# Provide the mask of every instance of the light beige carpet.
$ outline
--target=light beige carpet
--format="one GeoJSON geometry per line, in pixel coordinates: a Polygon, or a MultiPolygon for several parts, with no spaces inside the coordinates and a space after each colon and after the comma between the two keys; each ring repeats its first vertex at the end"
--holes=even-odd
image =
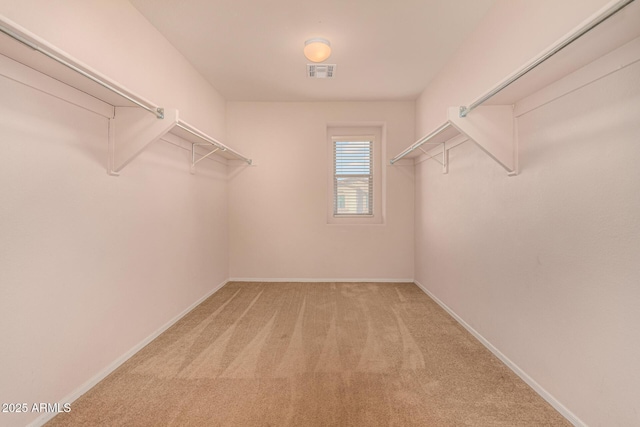
{"type": "Polygon", "coordinates": [[[75,402],[70,413],[58,415],[48,426],[102,425],[117,426],[515,426],[566,426],[570,424],[458,324],[414,284],[371,283],[255,283],[233,282],[228,284],[75,402]]]}

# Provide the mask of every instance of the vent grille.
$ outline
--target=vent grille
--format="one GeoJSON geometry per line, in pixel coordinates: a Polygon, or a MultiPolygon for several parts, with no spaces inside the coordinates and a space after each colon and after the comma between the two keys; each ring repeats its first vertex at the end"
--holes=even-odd
{"type": "Polygon", "coordinates": [[[307,64],[307,76],[313,78],[332,78],[334,77],[336,65],[334,64],[307,64]]]}

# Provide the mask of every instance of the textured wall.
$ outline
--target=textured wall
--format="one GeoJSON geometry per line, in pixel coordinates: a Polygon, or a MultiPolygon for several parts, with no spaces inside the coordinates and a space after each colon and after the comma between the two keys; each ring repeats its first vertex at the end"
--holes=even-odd
{"type": "Polygon", "coordinates": [[[414,106],[412,102],[382,103],[243,103],[231,102],[228,109],[228,132],[232,145],[253,153],[257,166],[242,171],[231,179],[229,191],[230,237],[230,276],[235,278],[380,279],[411,279],[413,270],[413,166],[388,166],[388,160],[413,141],[414,106]],[[330,163],[327,136],[327,124],[350,124],[371,122],[386,123],[386,145],[383,149],[382,168],[386,176],[383,191],[386,202],[385,224],[347,225],[327,224],[327,200],[331,197],[328,186],[330,163]]]}
{"type": "MultiPolygon", "coordinates": [[[[227,278],[226,165],[209,161],[200,163],[197,176],[189,173],[190,152],[164,142],[155,143],[124,169],[120,178],[106,175],[107,141],[107,119],[0,76],[0,217],[0,279],[2,294],[0,301],[0,324],[3,328],[3,343],[0,347],[0,402],[56,402],[68,395],[227,278]]],[[[23,425],[27,419],[1,413],[0,425],[23,425]]]]}
{"type": "Polygon", "coordinates": [[[640,176],[637,165],[640,160],[640,125],[635,111],[640,103],[640,64],[635,64],[518,118],[521,173],[515,177],[507,177],[504,170],[472,143],[465,143],[450,151],[450,173],[444,176],[433,162],[422,162],[416,168],[416,279],[587,425],[639,425],[640,375],[637,360],[640,344],[637,326],[640,322],[640,197],[640,176]]]}
{"type": "MultiPolygon", "coordinates": [[[[228,272],[226,165],[209,161],[200,162],[196,176],[189,173],[190,153],[164,142],[154,144],[126,167],[117,179],[106,174],[108,120],[0,76],[0,251],[0,324],[3,328],[3,344],[0,348],[0,402],[56,402],[71,394],[227,278],[228,272]]],[[[178,108],[183,119],[224,140],[226,102],[127,1],[94,2],[0,1],[0,13],[146,98],[163,106],[178,108]]],[[[24,416],[1,414],[0,425],[23,425],[40,414],[34,413],[24,416]]]]}
{"type": "MultiPolygon", "coordinates": [[[[638,104],[637,65],[519,118],[521,175],[508,179],[503,169],[470,142],[451,150],[451,173],[443,176],[434,161],[416,165],[416,279],[577,417],[589,425],[639,425],[638,365],[632,362],[640,347],[633,325],[639,320],[637,283],[639,279],[638,176],[634,165],[638,160],[638,127],[633,112],[638,104]]],[[[604,0],[512,1],[498,1],[469,39],[419,97],[416,104],[416,135],[424,135],[444,120],[448,106],[465,105],[610,2],[604,0]]]]}

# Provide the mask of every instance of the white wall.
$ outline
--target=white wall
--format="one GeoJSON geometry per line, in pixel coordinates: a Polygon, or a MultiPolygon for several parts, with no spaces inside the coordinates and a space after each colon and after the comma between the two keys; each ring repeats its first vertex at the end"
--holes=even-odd
{"type": "MultiPolygon", "coordinates": [[[[3,340],[0,349],[0,402],[56,402],[74,395],[87,383],[228,278],[227,165],[208,160],[199,163],[197,175],[189,174],[190,153],[166,142],[154,143],[115,177],[107,175],[107,120],[88,111],[0,76],[0,312],[3,340]]],[[[163,106],[179,108],[181,118],[224,141],[226,102],[127,1],[0,1],[0,13],[135,92],[163,106]]],[[[23,415],[1,414],[0,425],[23,425],[37,417],[38,413],[23,415]]]]}
{"type": "Polygon", "coordinates": [[[251,151],[257,165],[232,177],[229,189],[230,244],[230,277],[235,278],[268,279],[411,279],[413,275],[413,166],[388,166],[388,160],[413,141],[414,107],[413,102],[381,103],[256,103],[231,102],[227,105],[229,142],[240,150],[251,151]],[[328,179],[330,160],[327,147],[327,124],[351,124],[357,123],[384,123],[386,127],[386,145],[383,149],[383,165],[386,182],[383,190],[386,201],[385,224],[345,225],[327,224],[328,179]]]}
{"type": "Polygon", "coordinates": [[[23,27],[130,90],[162,107],[178,108],[181,119],[220,140],[225,142],[225,100],[158,31],[126,0],[67,0],[60,2],[45,0],[0,0],[0,13],[23,27]]]}
{"type": "MultiPolygon", "coordinates": [[[[443,120],[446,107],[466,103],[604,5],[605,0],[501,0],[413,107],[413,103],[229,103],[225,119],[225,101],[126,0],[66,1],[0,0],[1,13],[160,106],[179,108],[181,118],[255,158],[257,167],[231,169],[227,211],[226,167],[207,161],[195,176],[188,174],[187,152],[165,143],[154,144],[115,178],[106,175],[106,120],[0,77],[0,238],[1,323],[6,333],[0,352],[0,401],[54,402],[65,397],[228,276],[259,279],[296,278],[409,279],[414,276],[588,425],[637,425],[639,372],[634,360],[640,348],[633,326],[638,324],[638,181],[638,128],[633,116],[638,104],[637,66],[521,117],[521,174],[513,179],[477,148],[468,142],[451,151],[451,171],[445,176],[434,162],[416,166],[415,263],[414,271],[414,167],[386,165],[386,161],[443,120]],[[327,123],[386,122],[385,185],[386,212],[384,225],[347,226],[326,224],[327,123]]],[[[30,418],[3,418],[0,423],[22,424],[30,418]]]]}
{"type": "MultiPolygon", "coordinates": [[[[0,76],[0,218],[0,282],[3,288],[0,303],[0,323],[4,330],[0,356],[0,402],[56,402],[68,395],[226,279],[227,275],[227,246],[226,165],[209,161],[201,162],[196,176],[189,173],[190,152],[164,142],[155,143],[125,169],[119,178],[108,176],[105,171],[107,151],[107,119],[0,76]]],[[[0,414],[0,424],[22,425],[29,418],[0,414]]]]}
{"type": "MultiPolygon", "coordinates": [[[[504,170],[476,146],[467,142],[450,151],[450,172],[445,176],[434,162],[420,162],[416,167],[416,280],[439,299],[576,417],[573,421],[593,426],[640,425],[640,369],[637,361],[640,350],[640,336],[636,331],[640,320],[640,202],[640,174],[636,166],[640,160],[640,123],[635,112],[640,104],[640,64],[635,64],[526,114],[518,118],[520,175],[508,178],[504,170]]],[[[468,102],[481,92],[504,75],[498,68],[524,62],[519,56],[535,53],[598,9],[582,1],[570,15],[563,12],[566,2],[540,2],[540,10],[531,2],[500,2],[469,42],[478,51],[500,59],[492,69],[483,68],[485,60],[478,60],[479,80],[462,79],[456,86],[454,79],[464,75],[464,65],[480,57],[467,46],[421,96],[417,110],[417,131],[424,134],[443,117],[446,106],[468,102]],[[565,25],[549,26],[553,34],[528,33],[535,42],[521,39],[529,27],[542,26],[541,10],[565,15],[565,25]],[[528,20],[506,20],[517,10],[527,12],[528,20]],[[522,43],[522,49],[509,50],[507,45],[522,43]]]]}

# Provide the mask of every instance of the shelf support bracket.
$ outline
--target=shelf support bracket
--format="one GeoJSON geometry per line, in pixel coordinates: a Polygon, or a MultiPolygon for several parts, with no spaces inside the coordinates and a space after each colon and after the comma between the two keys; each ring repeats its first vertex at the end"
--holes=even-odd
{"type": "Polygon", "coordinates": [[[443,174],[447,174],[448,172],[448,151],[446,148],[446,142],[442,142],[442,158],[443,174]]]}
{"type": "Polygon", "coordinates": [[[178,111],[174,109],[163,109],[164,119],[160,120],[156,117],[150,115],[143,109],[136,107],[115,107],[115,115],[113,119],[109,119],[108,160],[108,174],[115,176],[150,144],[158,140],[172,129],[178,123],[178,111]]]}
{"type": "Polygon", "coordinates": [[[513,105],[478,106],[474,111],[463,117],[460,116],[460,107],[449,107],[448,112],[448,120],[456,129],[473,141],[486,153],[503,167],[510,176],[517,175],[517,142],[514,123],[513,105]]]}
{"type": "Polygon", "coordinates": [[[446,174],[448,171],[448,153],[446,149],[446,142],[444,142],[440,144],[442,147],[442,160],[440,160],[435,156],[437,155],[431,155],[425,150],[421,147],[418,147],[419,150],[422,151],[425,156],[427,156],[426,160],[434,160],[440,164],[443,168],[443,174],[446,174]]]}
{"type": "Polygon", "coordinates": [[[206,154],[202,155],[196,160],[196,156],[200,153],[196,153],[195,146],[209,146],[212,144],[206,143],[193,143],[191,152],[192,156],[190,171],[193,175],[195,172],[195,168],[196,164],[212,155],[217,152],[221,150],[220,147],[217,147],[206,154]]]}

